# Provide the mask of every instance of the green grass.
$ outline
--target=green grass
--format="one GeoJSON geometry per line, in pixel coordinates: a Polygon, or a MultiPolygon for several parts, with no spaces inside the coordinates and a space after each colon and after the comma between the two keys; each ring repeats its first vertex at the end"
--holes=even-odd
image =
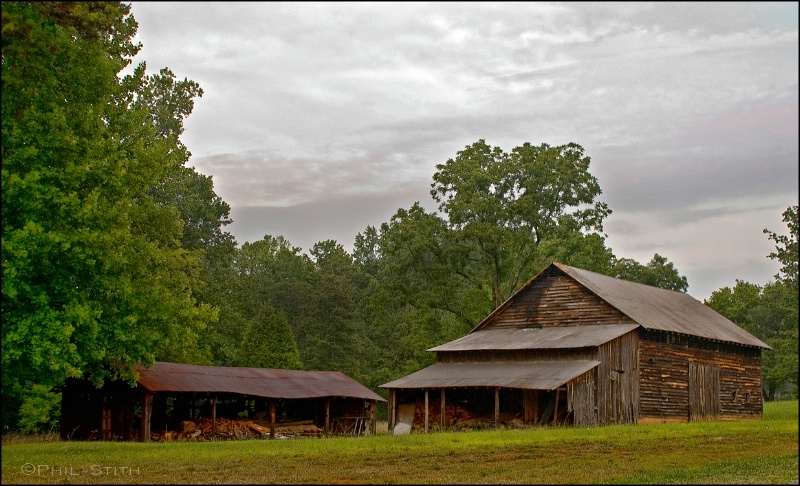
{"type": "Polygon", "coordinates": [[[592,428],[538,428],[421,434],[395,437],[384,433],[372,437],[208,442],[204,443],[30,442],[5,440],[2,449],[2,483],[74,484],[185,483],[452,484],[777,484],[798,483],[798,401],[766,403],[764,420],[676,424],[657,424],[592,428]]]}

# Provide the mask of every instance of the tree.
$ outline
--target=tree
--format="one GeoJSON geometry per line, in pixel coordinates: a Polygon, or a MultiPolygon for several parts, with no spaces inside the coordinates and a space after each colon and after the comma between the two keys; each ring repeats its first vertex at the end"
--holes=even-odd
{"type": "Polygon", "coordinates": [[[668,259],[656,253],[647,265],[642,265],[634,260],[625,258],[615,260],[612,266],[610,274],[613,277],[636,282],[673,291],[684,292],[688,291],[688,282],[685,276],[681,276],[672,262],[668,263],[668,259]]]}
{"type": "Polygon", "coordinates": [[[546,144],[535,146],[527,143],[515,148],[508,154],[479,140],[458,153],[455,158],[437,166],[431,193],[439,208],[448,218],[449,225],[464,239],[474,242],[478,251],[476,255],[487,269],[494,307],[498,306],[528,278],[538,266],[537,251],[542,243],[569,228],[576,231],[602,232],[602,222],[611,212],[607,205],[597,199],[602,192],[595,177],[589,173],[590,159],[581,146],[573,143],[552,147],[546,144]]]}
{"type": "Polygon", "coordinates": [[[763,232],[769,235],[769,239],[775,241],[776,247],[776,251],[769,254],[768,257],[781,263],[782,266],[779,274],[775,275],[776,280],[793,285],[797,288],[798,276],[798,206],[796,205],[786,209],[783,214],[783,221],[787,224],[789,231],[789,235],[780,235],[765,228],[763,232]]]}
{"type": "Polygon", "coordinates": [[[214,308],[197,303],[193,290],[200,284],[201,263],[198,253],[180,245],[185,225],[176,206],[160,200],[153,190],[179,171],[190,155],[179,141],[183,120],[193,109],[193,98],[203,93],[195,83],[185,80],[177,83],[169,70],[149,77],[141,63],[130,76],[117,76],[142,47],[131,42],[138,28],[127,4],[90,2],[2,2],[2,213],[3,309],[2,363],[4,423],[13,426],[21,391],[35,385],[54,386],[68,377],[88,377],[98,384],[108,377],[135,378],[134,364],[151,365],[158,356],[199,363],[208,362],[208,353],[197,344],[199,332],[216,318],[214,308]]]}
{"type": "Polygon", "coordinates": [[[296,343],[287,319],[284,313],[276,310],[268,303],[264,303],[257,310],[252,318],[248,320],[244,339],[239,345],[236,366],[287,369],[300,369],[302,365],[296,343]]]}

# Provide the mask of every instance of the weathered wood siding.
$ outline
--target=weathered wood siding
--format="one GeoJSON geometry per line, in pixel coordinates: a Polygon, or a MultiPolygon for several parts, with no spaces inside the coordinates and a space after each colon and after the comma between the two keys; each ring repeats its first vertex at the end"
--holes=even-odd
{"type": "Polygon", "coordinates": [[[437,360],[444,363],[468,362],[527,361],[535,362],[548,361],[596,360],[601,362],[593,372],[585,374],[568,383],[568,403],[575,414],[575,426],[637,423],[639,401],[638,334],[635,330],[595,348],[520,350],[502,351],[481,351],[437,352],[437,360]]]}
{"type": "Polygon", "coordinates": [[[550,326],[633,323],[634,321],[569,277],[556,271],[551,275],[537,281],[518,295],[508,307],[501,310],[483,329],[503,328],[546,327],[550,326]]]}
{"type": "Polygon", "coordinates": [[[689,421],[690,417],[690,403],[696,413],[695,419],[701,416],[711,418],[716,415],[720,419],[760,418],[762,414],[761,377],[761,354],[760,349],[712,341],[692,336],[663,332],[642,330],[639,344],[640,402],[640,421],[667,420],[689,421]],[[697,389],[693,402],[690,398],[690,383],[697,389]],[[717,400],[718,395],[718,402],[701,403],[701,400],[717,400]],[[715,378],[714,368],[718,370],[718,378],[715,378]],[[689,368],[694,370],[693,378],[689,368]],[[709,366],[702,369],[699,365],[709,366]]]}

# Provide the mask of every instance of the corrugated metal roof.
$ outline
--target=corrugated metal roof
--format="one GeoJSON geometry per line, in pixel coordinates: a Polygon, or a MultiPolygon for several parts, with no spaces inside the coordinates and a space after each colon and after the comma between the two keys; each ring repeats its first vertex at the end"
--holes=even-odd
{"type": "Polygon", "coordinates": [[[770,346],[696,299],[685,293],[668,290],[612,277],[554,262],[531,279],[473,329],[470,333],[475,333],[483,329],[499,314],[509,307],[519,295],[540,278],[547,278],[548,269],[553,266],[635,321],[643,327],[649,329],[674,332],[702,337],[715,340],[771,349],[770,346]]]}
{"type": "Polygon", "coordinates": [[[599,365],[600,361],[578,361],[512,362],[475,362],[437,363],[419,371],[380,386],[382,388],[446,388],[469,387],[498,387],[543,390],[552,390],[583,374],[599,365]]]}
{"type": "Polygon", "coordinates": [[[773,349],[768,345],[698,300],[685,293],[668,290],[615,278],[554,262],[555,266],[574,279],[585,287],[647,329],[677,332],[722,341],[744,344],[769,349],[773,349]]]}
{"type": "Polygon", "coordinates": [[[512,329],[490,329],[477,331],[455,340],[427,350],[436,352],[441,351],[503,350],[538,349],[554,349],[592,347],[596,347],[635,329],[640,326],[637,324],[615,324],[610,325],[573,326],[538,328],[512,329]]]}
{"type": "Polygon", "coordinates": [[[157,362],[152,368],[136,366],[139,376],[138,383],[149,391],[162,392],[230,393],[270,398],[298,399],[305,398],[344,397],[383,401],[384,399],[364,386],[339,371],[308,371],[258,368],[204,366],[162,362],[157,362]]]}

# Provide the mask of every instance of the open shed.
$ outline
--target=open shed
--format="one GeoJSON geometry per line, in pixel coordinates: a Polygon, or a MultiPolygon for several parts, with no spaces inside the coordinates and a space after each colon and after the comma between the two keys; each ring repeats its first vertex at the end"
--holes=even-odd
{"type": "Polygon", "coordinates": [[[390,431],[401,421],[415,430],[443,429],[471,425],[497,425],[501,423],[586,426],[661,421],[723,420],[762,417],[761,352],[772,348],[689,295],[618,279],[554,262],[529,281],[464,337],[429,349],[437,355],[436,364],[380,386],[389,390],[388,410],[390,431]]]}
{"type": "Polygon", "coordinates": [[[121,381],[111,381],[98,389],[86,380],[68,379],[62,387],[61,437],[65,440],[132,440],[147,441],[185,430],[189,422],[195,427],[191,432],[202,430],[197,424],[202,421],[214,436],[222,424],[245,419],[248,426],[259,436],[274,438],[283,430],[306,431],[308,435],[348,434],[357,435],[375,433],[375,414],[377,402],[385,399],[339,371],[311,371],[234,367],[220,367],[158,362],[152,368],[136,366],[139,376],[135,387],[121,381]]]}

